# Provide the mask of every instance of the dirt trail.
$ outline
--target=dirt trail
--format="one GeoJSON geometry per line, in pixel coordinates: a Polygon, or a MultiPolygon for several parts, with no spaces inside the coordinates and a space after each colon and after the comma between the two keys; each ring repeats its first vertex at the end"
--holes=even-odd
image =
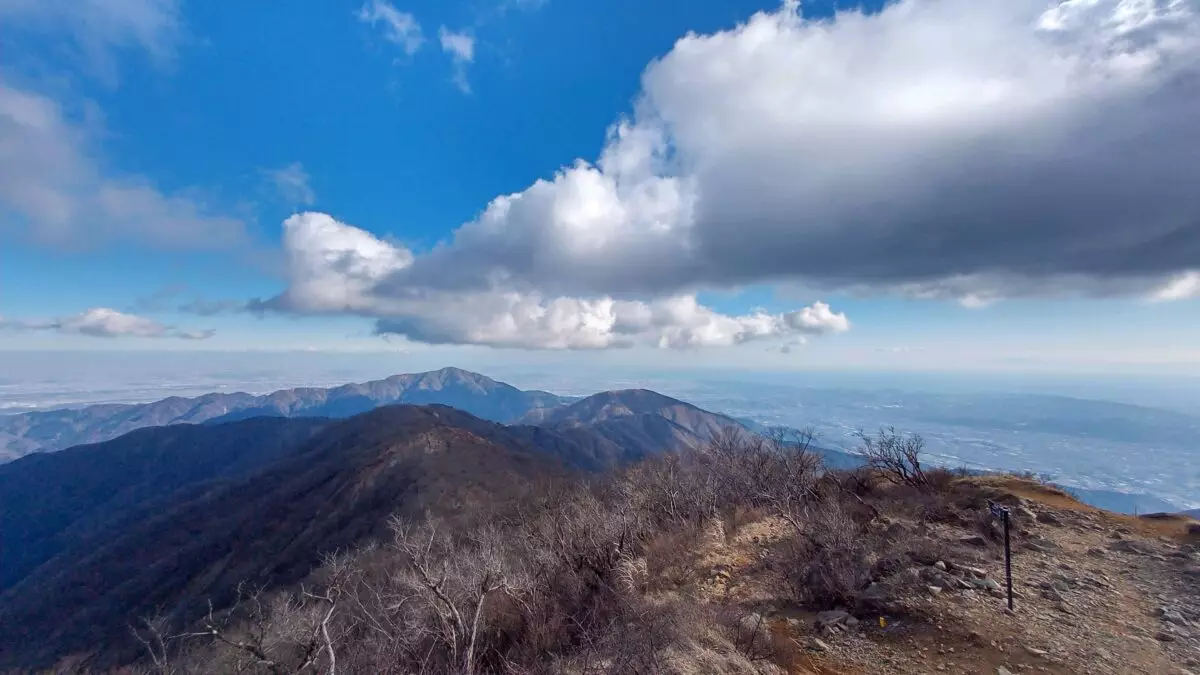
{"type": "MultiPolygon", "coordinates": [[[[906,611],[891,616],[873,617],[800,612],[781,595],[783,591],[765,563],[771,549],[788,534],[787,524],[768,517],[742,526],[729,536],[718,523],[707,530],[697,566],[697,591],[709,602],[738,607],[749,616],[761,616],[777,652],[790,653],[789,673],[1139,673],[1200,675],[1200,536],[1187,530],[1192,521],[1176,518],[1153,519],[1125,517],[1085,506],[1057,490],[1026,481],[1008,478],[979,481],[1012,504],[1014,527],[1014,581],[1016,612],[1008,612],[1001,586],[1004,578],[1002,547],[987,541],[962,549],[961,559],[940,561],[926,569],[908,570],[928,580],[921,592],[896,599],[906,611]]],[[[933,535],[960,545],[971,531],[938,525],[933,535]]]]}

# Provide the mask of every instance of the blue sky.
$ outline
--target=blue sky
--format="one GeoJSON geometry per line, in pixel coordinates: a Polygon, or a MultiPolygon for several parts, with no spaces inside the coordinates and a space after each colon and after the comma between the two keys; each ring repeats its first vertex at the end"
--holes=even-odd
{"type": "Polygon", "coordinates": [[[1199,71],[1196,3],[1127,12],[1132,4],[943,0],[845,6],[721,0],[688,2],[487,0],[427,2],[209,3],[164,0],[0,1],[6,53],[0,72],[0,308],[0,349],[295,349],[423,352],[431,358],[560,363],[717,364],[763,368],[861,368],[1200,372],[1200,202],[1187,186],[1200,176],[1191,128],[1200,100],[1176,84],[1199,71]]]}

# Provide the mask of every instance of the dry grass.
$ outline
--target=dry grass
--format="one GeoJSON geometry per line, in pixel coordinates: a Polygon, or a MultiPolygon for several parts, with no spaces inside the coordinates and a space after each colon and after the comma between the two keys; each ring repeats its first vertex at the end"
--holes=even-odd
{"type": "Polygon", "coordinates": [[[1198,520],[1179,514],[1149,514],[1138,516],[1110,512],[1083,503],[1060,488],[1033,480],[1011,475],[994,476],[973,476],[960,479],[961,483],[998,490],[1053,508],[1092,514],[1108,519],[1116,526],[1124,526],[1141,536],[1152,537],[1166,537],[1184,543],[1200,543],[1200,535],[1189,531],[1189,527],[1200,524],[1198,520]]]}
{"type": "Polygon", "coordinates": [[[1093,513],[1101,512],[1101,510],[1083,503],[1060,488],[1034,480],[1011,475],[998,475],[996,476],[972,476],[959,479],[960,484],[972,485],[984,488],[991,488],[1055,508],[1093,513]]]}

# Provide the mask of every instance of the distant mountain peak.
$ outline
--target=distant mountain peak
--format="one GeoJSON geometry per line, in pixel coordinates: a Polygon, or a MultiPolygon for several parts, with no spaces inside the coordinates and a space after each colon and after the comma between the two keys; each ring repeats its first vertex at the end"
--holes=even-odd
{"type": "Polygon", "coordinates": [[[193,398],[171,397],[150,403],[92,406],[71,410],[38,411],[0,417],[0,463],[34,452],[58,450],[78,444],[105,441],[142,427],[187,423],[216,423],[261,416],[292,417],[298,416],[344,418],[384,405],[399,403],[450,405],[482,418],[503,423],[513,422],[538,409],[561,406],[565,400],[543,391],[524,391],[478,373],[455,367],[445,367],[434,371],[394,375],[385,379],[326,388],[304,387],[284,389],[261,395],[243,393],[212,393],[193,398]]]}

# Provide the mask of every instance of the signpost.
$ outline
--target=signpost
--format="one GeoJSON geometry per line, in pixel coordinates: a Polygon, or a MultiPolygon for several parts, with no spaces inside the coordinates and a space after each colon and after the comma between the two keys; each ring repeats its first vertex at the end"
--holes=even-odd
{"type": "Polygon", "coordinates": [[[1004,541],[1005,563],[1007,594],[1007,605],[1009,610],[1014,610],[1011,562],[1010,527],[1010,510],[1006,507],[1001,506],[989,500],[988,504],[992,517],[1002,518],[1004,529],[1004,541]]]}

